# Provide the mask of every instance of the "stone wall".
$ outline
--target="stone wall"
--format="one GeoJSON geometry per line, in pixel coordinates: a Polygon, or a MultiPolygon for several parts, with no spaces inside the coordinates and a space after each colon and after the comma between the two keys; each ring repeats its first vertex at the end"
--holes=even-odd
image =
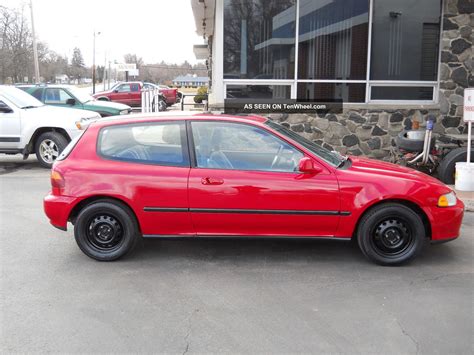
{"type": "Polygon", "coordinates": [[[421,127],[425,126],[427,117],[432,115],[436,120],[434,133],[465,133],[466,125],[462,122],[463,102],[463,92],[465,87],[474,87],[474,60],[473,56],[474,30],[474,0],[445,0],[443,3],[444,11],[440,76],[439,104],[429,109],[420,109],[415,106],[409,109],[403,109],[384,107],[380,109],[345,109],[343,113],[338,115],[314,116],[303,114],[274,114],[270,117],[306,137],[317,142],[330,149],[334,149],[344,154],[365,155],[380,159],[387,158],[398,134],[414,120],[420,121],[421,127]]]}
{"type": "MultiPolygon", "coordinates": [[[[364,155],[380,159],[389,157],[391,147],[395,145],[395,137],[407,126],[411,126],[411,121],[416,120],[424,125],[428,116],[440,117],[439,109],[428,110],[418,109],[369,109],[367,110],[344,110],[344,113],[319,116],[313,116],[306,114],[273,114],[269,117],[276,121],[309,139],[314,141],[331,150],[336,150],[343,154],[364,155]]],[[[438,121],[434,128],[439,132],[445,130],[438,121]]]]}
{"type": "Polygon", "coordinates": [[[444,5],[444,11],[440,76],[440,91],[439,96],[440,110],[443,124],[446,128],[446,133],[462,133],[467,129],[462,120],[463,108],[463,92],[465,87],[474,87],[474,54],[473,50],[474,36],[474,0],[445,0],[444,5]]]}

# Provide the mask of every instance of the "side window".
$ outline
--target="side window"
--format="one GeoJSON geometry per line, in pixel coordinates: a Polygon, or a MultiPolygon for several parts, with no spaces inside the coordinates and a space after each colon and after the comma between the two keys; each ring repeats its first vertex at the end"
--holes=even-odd
{"type": "Polygon", "coordinates": [[[126,93],[131,91],[130,88],[130,84],[124,84],[120,85],[117,89],[117,91],[122,93],[126,93]]]}
{"type": "Polygon", "coordinates": [[[34,90],[32,94],[31,95],[35,97],[37,99],[41,101],[42,101],[42,95],[43,89],[39,88],[41,89],[38,89],[34,90]]]}
{"type": "Polygon", "coordinates": [[[1,100],[0,101],[0,113],[8,113],[12,112],[11,108],[5,103],[1,100]]]}
{"type": "Polygon", "coordinates": [[[62,89],[56,88],[47,88],[45,92],[45,101],[44,99],[45,104],[66,104],[67,100],[72,98],[67,92],[62,89]]]}
{"type": "Polygon", "coordinates": [[[140,87],[139,84],[131,84],[130,87],[131,85],[131,90],[132,92],[136,92],[140,91],[140,87]]]}
{"type": "Polygon", "coordinates": [[[192,122],[192,129],[198,168],[205,168],[247,170],[286,172],[296,171],[299,160],[304,156],[301,152],[289,144],[263,129],[245,124],[214,122],[197,122],[192,122]]]}
{"type": "Polygon", "coordinates": [[[150,124],[118,126],[113,126],[102,129],[100,133],[98,151],[104,157],[117,160],[170,166],[189,167],[189,161],[185,136],[185,127],[183,122],[162,122],[150,124]]]}

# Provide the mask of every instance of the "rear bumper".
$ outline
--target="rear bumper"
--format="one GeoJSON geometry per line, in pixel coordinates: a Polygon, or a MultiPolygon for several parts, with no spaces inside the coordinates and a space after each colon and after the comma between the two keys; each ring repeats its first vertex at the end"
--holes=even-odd
{"type": "Polygon", "coordinates": [[[76,200],[76,198],[67,196],[55,196],[50,193],[44,198],[43,203],[44,211],[53,226],[59,229],[66,231],[68,218],[76,200]]]}
{"type": "Polygon", "coordinates": [[[464,205],[462,201],[458,199],[456,206],[448,207],[434,207],[430,208],[431,222],[431,239],[433,243],[438,243],[455,239],[459,236],[464,213],[464,205]]]}

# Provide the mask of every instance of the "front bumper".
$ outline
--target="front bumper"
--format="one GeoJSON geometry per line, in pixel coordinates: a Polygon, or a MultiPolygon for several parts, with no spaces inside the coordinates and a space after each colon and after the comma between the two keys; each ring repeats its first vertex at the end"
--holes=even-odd
{"type": "Polygon", "coordinates": [[[457,205],[450,207],[431,207],[429,211],[431,226],[431,239],[433,243],[448,241],[455,239],[459,236],[464,213],[464,205],[461,200],[457,199],[457,205]]]}
{"type": "Polygon", "coordinates": [[[43,203],[44,211],[53,226],[59,229],[66,231],[67,229],[67,223],[70,213],[72,209],[75,204],[76,198],[67,196],[57,196],[50,193],[44,198],[43,203]]]}

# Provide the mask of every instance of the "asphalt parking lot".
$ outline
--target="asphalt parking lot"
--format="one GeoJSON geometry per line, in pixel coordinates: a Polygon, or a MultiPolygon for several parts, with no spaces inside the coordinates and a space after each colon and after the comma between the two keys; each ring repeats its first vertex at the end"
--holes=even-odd
{"type": "Polygon", "coordinates": [[[42,199],[49,189],[49,172],[39,167],[34,157],[25,162],[18,157],[0,156],[0,241],[1,295],[0,352],[121,353],[300,353],[467,354],[473,352],[474,297],[473,266],[474,213],[466,213],[461,238],[450,243],[425,248],[424,253],[409,265],[398,267],[380,267],[367,262],[355,246],[346,242],[307,240],[146,240],[128,258],[112,263],[100,263],[87,258],[75,244],[72,231],[62,232],[50,226],[42,210],[42,199]]]}

